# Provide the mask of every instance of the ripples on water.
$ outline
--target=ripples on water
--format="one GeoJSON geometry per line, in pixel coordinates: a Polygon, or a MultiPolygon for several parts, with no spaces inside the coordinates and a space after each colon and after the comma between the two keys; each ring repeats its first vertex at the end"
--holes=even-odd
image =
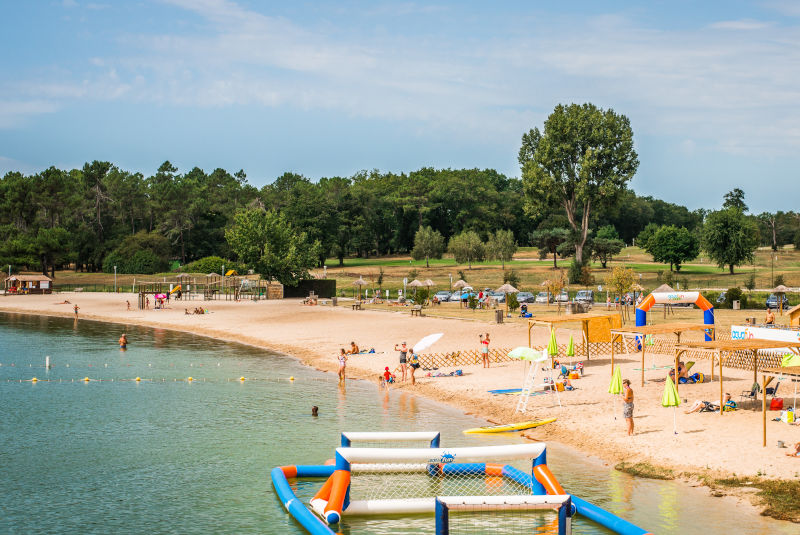
{"type": "MultiPolygon", "coordinates": [[[[269,469],[284,464],[318,464],[332,457],[341,430],[441,430],[445,446],[519,443],[517,436],[468,437],[460,430],[486,423],[455,410],[396,392],[384,395],[372,384],[354,381],[338,389],[335,377],[299,365],[295,360],[255,349],[163,330],[31,316],[0,314],[0,469],[3,490],[0,508],[3,529],[13,533],[234,533],[297,534],[304,532],[287,516],[270,487],[269,469]],[[121,352],[115,344],[122,331],[128,332],[129,349],[121,352]],[[310,417],[310,406],[320,406],[320,418],[310,417]],[[53,369],[44,370],[45,355],[50,355],[53,369]],[[28,382],[34,375],[43,381],[36,384],[28,382]]],[[[554,444],[547,447],[550,466],[565,488],[657,533],[691,534],[728,533],[796,533],[795,526],[754,517],[738,518],[734,508],[700,490],[669,482],[636,480],[554,444]]],[[[401,519],[352,519],[340,528],[343,534],[432,534],[432,517],[420,516],[401,519]]],[[[297,495],[307,499],[317,491],[321,482],[297,481],[297,495]]],[[[608,533],[578,517],[573,532],[581,534],[608,533]]],[[[551,516],[538,519],[536,533],[552,532],[551,516]]]]}

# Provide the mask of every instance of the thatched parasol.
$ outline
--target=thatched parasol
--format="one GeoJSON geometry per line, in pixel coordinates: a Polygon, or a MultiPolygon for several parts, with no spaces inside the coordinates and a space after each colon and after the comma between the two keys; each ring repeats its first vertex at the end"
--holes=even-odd
{"type": "Polygon", "coordinates": [[[663,284],[652,291],[654,292],[652,293],[674,292],[675,290],[668,285],[667,284],[663,284]]]}
{"type": "Polygon", "coordinates": [[[786,293],[790,291],[790,289],[784,285],[780,284],[771,291],[778,297],[779,313],[782,317],[783,309],[783,301],[782,296],[786,293]]]}
{"type": "Polygon", "coordinates": [[[468,284],[468,283],[463,280],[460,279],[454,283],[453,286],[453,287],[459,289],[469,285],[468,284]]]}
{"type": "Polygon", "coordinates": [[[360,276],[359,279],[355,280],[352,284],[357,287],[358,287],[358,299],[359,301],[361,297],[360,292],[361,287],[364,286],[368,285],[368,282],[366,281],[360,276]]]}
{"type": "Polygon", "coordinates": [[[435,282],[430,279],[426,279],[423,284],[428,287],[432,287],[435,286],[435,282]]]}

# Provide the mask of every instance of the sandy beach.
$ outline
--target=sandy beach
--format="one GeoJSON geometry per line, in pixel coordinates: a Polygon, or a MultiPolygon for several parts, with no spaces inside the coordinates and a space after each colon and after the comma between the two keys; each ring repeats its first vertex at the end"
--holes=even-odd
{"type": "MultiPolygon", "coordinates": [[[[789,458],[775,445],[779,439],[790,445],[800,440],[800,427],[768,421],[768,447],[761,445],[761,412],[747,409],[724,414],[712,413],[682,414],[686,406],[678,408],[677,423],[678,434],[673,434],[673,410],[660,406],[666,370],[647,371],[645,388],[639,387],[639,354],[622,355],[619,359],[624,377],[631,378],[635,394],[635,437],[626,436],[620,400],[607,393],[610,377],[609,358],[593,358],[585,363],[585,377],[572,381],[577,390],[561,393],[562,409],[555,405],[553,396],[532,396],[527,416],[515,414],[516,396],[492,396],[487,389],[521,387],[525,364],[517,362],[494,364],[489,370],[478,366],[462,367],[463,377],[428,377],[420,369],[417,384],[401,383],[390,386],[443,402],[495,422],[501,423],[557,416],[559,421],[528,433],[530,438],[561,442],[610,462],[647,462],[680,473],[749,476],[794,479],[800,471],[800,458],[789,458]]],[[[405,341],[411,345],[424,336],[438,331],[445,334],[431,350],[437,352],[478,349],[478,333],[490,332],[494,348],[527,345],[527,328],[522,324],[504,324],[425,317],[412,318],[407,308],[396,312],[351,310],[350,306],[302,306],[298,300],[248,302],[218,301],[173,302],[169,310],[126,310],[126,300],[137,302],[133,294],[64,293],[56,295],[9,296],[0,298],[0,311],[73,317],[72,303],[80,306],[80,318],[171,329],[262,347],[291,355],[320,370],[336,372],[338,351],[354,341],[363,349],[375,348],[376,354],[351,356],[348,363],[348,377],[375,381],[386,365],[394,369],[399,361],[393,345],[405,341]],[[211,312],[206,315],[186,315],[183,307],[203,306],[211,312]]],[[[691,403],[696,399],[718,402],[719,386],[718,382],[680,386],[680,397],[691,403]]],[[[738,401],[739,392],[750,388],[752,372],[725,369],[725,388],[738,401]]],[[[710,362],[699,360],[694,369],[708,374],[710,362]]],[[[654,355],[656,364],[669,365],[672,356],[654,355]]],[[[789,405],[793,401],[789,382],[782,393],[789,405]]],[[[109,332],[110,343],[115,343],[119,333],[114,329],[109,332]]],[[[535,335],[540,340],[547,335],[543,330],[535,335]]],[[[769,412],[769,420],[779,413],[769,412]]]]}

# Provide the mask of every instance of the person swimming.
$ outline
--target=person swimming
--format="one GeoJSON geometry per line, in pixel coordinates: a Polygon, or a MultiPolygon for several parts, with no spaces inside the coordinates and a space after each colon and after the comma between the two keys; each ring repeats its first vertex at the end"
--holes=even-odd
{"type": "Polygon", "coordinates": [[[316,406],[312,406],[311,411],[311,415],[315,417],[318,417],[318,406],[314,405],[316,406]]]}
{"type": "Polygon", "coordinates": [[[126,349],[128,343],[126,335],[123,333],[120,337],[118,342],[119,344],[120,349],[126,349]]]}

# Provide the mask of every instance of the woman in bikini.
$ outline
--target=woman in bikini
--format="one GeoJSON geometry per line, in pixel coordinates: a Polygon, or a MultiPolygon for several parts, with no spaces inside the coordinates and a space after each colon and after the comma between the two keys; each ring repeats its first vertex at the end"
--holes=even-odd
{"type": "Polygon", "coordinates": [[[340,384],[345,381],[345,372],[346,368],[347,354],[344,348],[342,348],[338,357],[339,364],[338,375],[340,384]]]}
{"type": "Polygon", "coordinates": [[[489,352],[490,336],[487,331],[486,336],[480,335],[481,350],[483,363],[483,368],[490,368],[489,359],[489,352]]]}

